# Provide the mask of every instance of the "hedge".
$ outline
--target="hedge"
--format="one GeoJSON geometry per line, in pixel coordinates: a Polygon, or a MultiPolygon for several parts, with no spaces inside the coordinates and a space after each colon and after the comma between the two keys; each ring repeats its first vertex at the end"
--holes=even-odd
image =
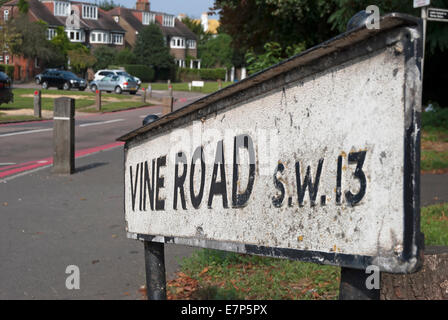
{"type": "Polygon", "coordinates": [[[189,82],[195,80],[213,80],[215,81],[219,79],[223,80],[225,79],[226,69],[222,68],[210,69],[195,69],[179,68],[178,71],[177,77],[180,81],[185,82],[189,82]]]}
{"type": "Polygon", "coordinates": [[[14,73],[14,69],[15,69],[14,65],[10,65],[0,64],[0,70],[1,72],[5,72],[11,79],[13,79],[14,73]]]}
{"type": "Polygon", "coordinates": [[[123,67],[125,68],[126,72],[127,72],[132,75],[139,78],[143,82],[152,82],[154,79],[155,72],[152,68],[145,65],[124,65],[123,67]]]}

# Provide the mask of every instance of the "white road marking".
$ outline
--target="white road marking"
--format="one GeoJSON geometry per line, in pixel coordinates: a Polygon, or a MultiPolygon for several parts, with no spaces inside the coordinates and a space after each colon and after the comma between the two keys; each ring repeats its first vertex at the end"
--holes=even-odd
{"type": "Polygon", "coordinates": [[[52,128],[48,128],[46,129],[40,129],[34,130],[22,131],[10,133],[2,134],[0,134],[0,138],[3,137],[13,136],[17,135],[21,135],[33,133],[37,133],[51,131],[54,129],[52,128]]]}
{"type": "MultiPolygon", "coordinates": [[[[138,117],[143,118],[144,118],[148,116],[150,114],[146,115],[142,115],[138,117]]],[[[154,115],[160,116],[163,114],[161,113],[154,113],[154,115]]]]}
{"type": "Polygon", "coordinates": [[[124,121],[124,119],[116,119],[112,120],[104,121],[89,123],[79,125],[79,127],[84,127],[98,125],[107,124],[117,122],[124,121]]]}

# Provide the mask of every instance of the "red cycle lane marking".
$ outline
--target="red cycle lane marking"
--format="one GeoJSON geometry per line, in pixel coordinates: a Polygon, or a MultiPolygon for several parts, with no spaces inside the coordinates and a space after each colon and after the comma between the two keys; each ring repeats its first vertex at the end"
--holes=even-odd
{"type": "MultiPolygon", "coordinates": [[[[9,167],[12,169],[0,172],[0,179],[16,174],[34,169],[45,166],[51,165],[53,162],[53,157],[34,161],[27,162],[9,167]]],[[[81,150],[75,152],[75,158],[76,158],[91,154],[101,151],[124,145],[124,142],[115,142],[109,144],[81,150]]]]}

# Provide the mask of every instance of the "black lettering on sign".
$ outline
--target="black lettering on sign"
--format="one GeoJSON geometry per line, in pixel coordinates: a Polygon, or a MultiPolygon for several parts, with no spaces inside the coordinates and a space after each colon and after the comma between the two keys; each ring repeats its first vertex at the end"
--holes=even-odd
{"type": "Polygon", "coordinates": [[[322,157],[319,161],[315,179],[314,184],[311,177],[311,167],[309,166],[307,167],[306,174],[302,185],[301,181],[300,168],[300,162],[296,162],[295,166],[296,172],[297,193],[299,206],[303,206],[303,202],[305,194],[306,189],[308,188],[310,199],[310,203],[312,207],[316,204],[316,200],[319,182],[323,164],[324,160],[322,157]]]}
{"type": "Polygon", "coordinates": [[[145,161],[144,166],[144,181],[143,202],[143,210],[146,211],[146,199],[147,193],[149,193],[149,197],[150,207],[153,212],[154,208],[154,186],[155,178],[154,180],[155,168],[155,161],[153,158],[152,163],[151,178],[150,180],[148,161],[145,161]]]}
{"type": "Polygon", "coordinates": [[[345,192],[345,197],[348,203],[353,206],[360,202],[364,196],[366,191],[366,177],[362,169],[365,159],[366,155],[366,151],[357,152],[349,153],[348,158],[348,163],[351,164],[356,163],[357,165],[355,170],[354,177],[358,179],[360,183],[360,189],[357,194],[353,195],[350,191],[345,192]]]}
{"type": "Polygon", "coordinates": [[[341,189],[342,171],[342,156],[338,156],[337,169],[336,188],[336,204],[339,205],[341,204],[341,193],[342,193],[341,189]]]}
{"type": "Polygon", "coordinates": [[[232,187],[232,207],[236,208],[243,207],[247,202],[251,194],[253,188],[255,177],[255,155],[253,142],[249,135],[239,135],[234,138],[234,155],[232,187]],[[239,151],[240,147],[248,150],[249,158],[249,170],[248,183],[244,192],[240,194],[238,192],[238,188],[239,172],[238,168],[240,163],[239,151]]]}
{"type": "Polygon", "coordinates": [[[132,164],[130,167],[130,178],[131,190],[132,210],[135,211],[135,206],[137,190],[138,180],[140,164],[137,164],[136,171],[135,179],[134,181],[133,175],[132,164]]]}
{"type": "Polygon", "coordinates": [[[201,203],[203,197],[205,182],[205,178],[206,168],[203,153],[203,147],[197,147],[194,152],[192,158],[191,162],[190,175],[190,196],[192,204],[195,209],[198,209],[201,203]],[[194,178],[196,161],[200,159],[201,165],[201,176],[199,193],[195,196],[194,185],[194,178]]]}
{"type": "Polygon", "coordinates": [[[278,196],[273,196],[272,198],[272,202],[275,207],[280,208],[282,205],[283,201],[285,197],[285,188],[282,182],[278,180],[277,176],[278,172],[283,173],[284,169],[285,169],[283,164],[279,162],[276,169],[273,177],[274,183],[275,188],[281,192],[278,196]]]}
{"type": "Polygon", "coordinates": [[[186,208],[185,193],[184,188],[184,184],[187,174],[187,160],[186,156],[183,152],[179,152],[176,156],[175,163],[175,173],[174,190],[173,209],[177,210],[178,189],[179,189],[182,208],[185,210],[186,208]],[[180,176],[178,175],[179,169],[179,163],[183,164],[183,168],[182,175],[180,176]]]}
{"type": "Polygon", "coordinates": [[[144,176],[143,167],[143,161],[140,165],[140,189],[139,206],[139,210],[142,211],[143,207],[143,192],[144,188],[143,183],[143,174],[144,176]]]}
{"type": "Polygon", "coordinates": [[[226,182],[225,163],[224,156],[223,139],[217,143],[214,167],[212,175],[212,180],[210,185],[210,189],[208,202],[208,206],[211,210],[212,206],[213,198],[216,195],[222,195],[223,208],[228,208],[228,203],[226,186],[226,182]],[[215,181],[217,180],[218,166],[220,170],[220,182],[215,181]]]}
{"type": "Polygon", "coordinates": [[[156,184],[156,199],[155,204],[156,210],[164,210],[165,208],[165,201],[164,199],[160,199],[159,194],[160,189],[164,187],[164,177],[160,175],[160,170],[161,168],[166,166],[166,156],[162,156],[162,157],[157,158],[157,163],[156,184]]]}

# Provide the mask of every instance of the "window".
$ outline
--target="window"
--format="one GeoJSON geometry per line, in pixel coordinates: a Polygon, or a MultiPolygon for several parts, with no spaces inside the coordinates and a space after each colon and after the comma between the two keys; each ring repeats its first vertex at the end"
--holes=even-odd
{"type": "Polygon", "coordinates": [[[82,8],[82,17],[86,19],[98,19],[98,9],[96,6],[88,5],[83,5],[82,8]]]}
{"type": "Polygon", "coordinates": [[[164,15],[163,14],[163,18],[162,22],[163,26],[175,27],[174,26],[175,18],[174,16],[164,15]]]}
{"type": "Polygon", "coordinates": [[[187,40],[187,47],[190,49],[195,49],[196,47],[196,41],[194,40],[187,40]]]}
{"type": "Polygon", "coordinates": [[[151,24],[155,22],[155,14],[153,13],[147,12],[143,12],[142,20],[142,24],[147,25],[151,24]]]}
{"type": "Polygon", "coordinates": [[[96,42],[96,34],[94,33],[93,32],[90,36],[90,41],[92,42],[96,42]]]}
{"type": "Polygon", "coordinates": [[[112,39],[114,44],[123,44],[123,35],[121,34],[113,34],[112,39]]]}
{"type": "Polygon", "coordinates": [[[57,16],[69,16],[70,12],[70,3],[68,2],[61,2],[57,1],[55,2],[54,3],[54,15],[57,16]]]}
{"type": "Polygon", "coordinates": [[[52,28],[48,28],[46,31],[46,34],[47,40],[52,40],[56,35],[56,30],[52,28]]]}
{"type": "Polygon", "coordinates": [[[171,42],[171,48],[185,48],[185,39],[180,37],[172,37],[171,42]]]}
{"type": "MultiPolygon", "coordinates": [[[[76,30],[74,31],[66,31],[67,37],[71,40],[69,41],[76,42],[80,42],[84,41],[84,35],[83,31],[76,30]]],[[[56,32],[55,30],[54,32],[56,32]]]]}
{"type": "Polygon", "coordinates": [[[93,43],[110,43],[112,42],[112,38],[108,33],[104,32],[100,32],[96,31],[98,32],[91,32],[90,35],[90,42],[93,43]]]}
{"type": "Polygon", "coordinates": [[[9,10],[4,10],[4,21],[8,21],[9,14],[9,10]]]}

